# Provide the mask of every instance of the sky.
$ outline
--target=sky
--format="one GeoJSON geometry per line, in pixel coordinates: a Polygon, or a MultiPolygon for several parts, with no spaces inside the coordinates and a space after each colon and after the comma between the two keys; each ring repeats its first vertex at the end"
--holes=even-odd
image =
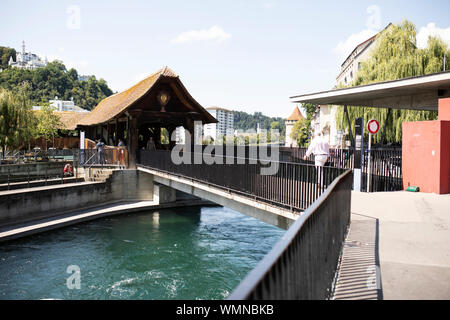
{"type": "Polygon", "coordinates": [[[439,34],[450,46],[450,1],[418,1],[412,0],[360,1],[275,1],[212,1],[170,1],[105,0],[85,1],[20,1],[2,0],[0,14],[0,45],[20,49],[24,39],[27,51],[62,61],[68,68],[75,67],[80,74],[104,78],[113,91],[122,91],[165,66],[169,66],[180,78],[193,97],[204,107],[217,106],[251,113],[258,111],[270,116],[288,117],[296,105],[289,101],[290,96],[328,90],[335,85],[340,66],[356,45],[382,30],[389,22],[398,23],[406,18],[416,25],[418,33],[418,46],[425,46],[429,34],[439,34]]]}

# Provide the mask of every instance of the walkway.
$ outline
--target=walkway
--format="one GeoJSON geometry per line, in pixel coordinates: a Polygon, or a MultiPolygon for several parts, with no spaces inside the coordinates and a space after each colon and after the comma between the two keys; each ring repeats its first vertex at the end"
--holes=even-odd
{"type": "Polygon", "coordinates": [[[388,193],[352,193],[352,220],[349,235],[345,246],[334,298],[339,299],[369,299],[373,298],[394,299],[450,299],[450,195],[440,195],[420,193],[413,193],[401,191],[388,193]]]}

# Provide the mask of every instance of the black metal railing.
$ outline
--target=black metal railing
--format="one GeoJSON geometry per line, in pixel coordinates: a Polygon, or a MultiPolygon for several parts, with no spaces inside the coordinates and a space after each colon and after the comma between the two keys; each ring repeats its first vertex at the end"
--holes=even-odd
{"type": "Polygon", "coordinates": [[[221,188],[245,195],[257,200],[269,203],[289,209],[295,212],[302,212],[313,203],[335,178],[345,171],[343,168],[321,167],[317,168],[313,165],[278,161],[268,161],[264,163],[261,158],[245,158],[227,155],[213,155],[224,164],[215,163],[211,164],[200,163],[195,165],[195,157],[202,156],[201,153],[188,152],[183,156],[190,160],[180,164],[175,164],[171,157],[171,151],[161,150],[149,151],[143,150],[138,152],[137,159],[137,164],[168,173],[193,179],[221,188]],[[271,174],[265,174],[264,170],[275,169],[271,174]]]}
{"type": "Polygon", "coordinates": [[[370,163],[370,182],[369,189],[367,188],[369,168],[369,153],[367,149],[363,159],[362,168],[362,181],[361,186],[364,191],[373,192],[394,191],[403,190],[402,175],[402,150],[398,148],[385,148],[381,149],[374,149],[370,151],[371,156],[370,163]]]}
{"type": "Polygon", "coordinates": [[[77,166],[76,162],[69,161],[71,162],[65,162],[51,163],[51,167],[45,164],[41,165],[44,167],[38,169],[32,168],[32,164],[23,164],[18,167],[18,165],[5,165],[0,172],[0,191],[37,186],[60,183],[65,184],[68,178],[77,178],[77,173],[79,169],[77,166]]]}
{"type": "MultiPolygon", "coordinates": [[[[397,191],[403,189],[402,180],[402,148],[373,148],[370,152],[371,159],[370,164],[371,171],[370,184],[370,192],[397,191]]],[[[326,165],[328,166],[353,170],[354,166],[354,149],[330,149],[330,156],[326,165]]],[[[307,148],[298,148],[280,147],[280,159],[287,162],[306,163],[312,163],[312,161],[304,161],[303,158],[306,153],[307,148]]],[[[362,178],[361,185],[362,191],[367,191],[367,178],[369,162],[369,152],[366,148],[362,161],[362,178]]]]}
{"type": "Polygon", "coordinates": [[[350,222],[352,175],[351,171],[347,170],[332,183],[327,189],[294,223],[279,242],[275,246],[238,286],[229,297],[230,300],[322,300],[330,297],[340,254],[350,222]]]}
{"type": "Polygon", "coordinates": [[[110,166],[116,166],[123,167],[127,166],[128,162],[128,153],[126,148],[120,147],[110,147],[104,149],[103,152],[100,152],[96,149],[87,149],[77,150],[76,154],[75,156],[81,166],[88,167],[101,165],[110,166]]]}

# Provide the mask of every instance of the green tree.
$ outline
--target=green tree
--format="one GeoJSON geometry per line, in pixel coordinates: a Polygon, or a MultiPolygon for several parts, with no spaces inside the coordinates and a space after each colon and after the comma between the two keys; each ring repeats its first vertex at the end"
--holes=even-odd
{"type": "MultiPolygon", "coordinates": [[[[377,43],[369,59],[363,62],[353,85],[359,86],[377,82],[392,80],[408,77],[416,76],[443,71],[444,65],[444,55],[450,56],[450,51],[442,40],[436,37],[430,37],[426,49],[417,49],[416,40],[416,27],[408,19],[397,25],[393,25],[378,36],[377,43]]],[[[437,112],[423,111],[359,107],[348,107],[348,112],[350,123],[354,123],[355,118],[363,117],[365,121],[374,118],[378,120],[385,133],[373,136],[375,143],[383,143],[382,139],[388,142],[401,142],[402,138],[401,128],[404,121],[412,121],[433,120],[437,118],[437,112]]],[[[337,130],[348,130],[348,123],[345,118],[344,107],[340,106],[336,114],[337,130]]],[[[450,69],[450,64],[447,64],[446,69],[450,69]]],[[[352,126],[353,135],[355,130],[352,126]]]]}
{"type": "Polygon", "coordinates": [[[35,123],[34,115],[31,109],[31,103],[26,94],[24,88],[21,88],[17,94],[13,94],[13,93],[4,89],[0,89],[0,144],[2,147],[4,157],[7,148],[17,148],[29,142],[31,138],[35,123]]]}
{"type": "Polygon", "coordinates": [[[47,140],[52,139],[54,147],[54,138],[58,136],[58,129],[62,127],[60,119],[58,115],[54,113],[54,108],[48,104],[44,104],[39,111],[36,112],[37,123],[35,131],[35,138],[43,137],[46,142],[46,150],[47,148],[47,140]]]}
{"type": "Polygon", "coordinates": [[[67,70],[64,64],[59,61],[54,61],[49,63],[46,67],[31,70],[16,68],[11,68],[4,70],[0,73],[0,87],[15,92],[25,82],[30,84],[30,98],[33,104],[38,104],[47,102],[57,96],[61,99],[69,100],[73,97],[75,104],[83,108],[90,110],[94,108],[101,100],[111,95],[113,92],[108,86],[105,80],[101,79],[97,80],[94,76],[90,77],[88,81],[78,81],[78,72],[74,69],[67,70]]]}
{"type": "Polygon", "coordinates": [[[303,147],[307,145],[309,141],[309,131],[310,133],[309,127],[306,120],[302,119],[303,120],[298,120],[294,125],[291,132],[290,137],[292,139],[296,141],[297,141],[297,145],[300,147],[303,147]]]}
{"type": "Polygon", "coordinates": [[[15,49],[7,47],[0,46],[0,69],[7,69],[9,66],[9,61],[11,57],[12,57],[15,62],[16,60],[16,53],[15,49]]]}

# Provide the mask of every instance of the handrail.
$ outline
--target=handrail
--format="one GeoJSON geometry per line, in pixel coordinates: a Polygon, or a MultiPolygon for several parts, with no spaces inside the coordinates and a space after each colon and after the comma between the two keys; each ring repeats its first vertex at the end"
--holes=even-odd
{"type": "Polygon", "coordinates": [[[229,296],[228,300],[259,299],[321,299],[329,297],[331,288],[339,257],[350,220],[350,207],[352,172],[348,170],[334,180],[321,196],[295,221],[282,238],[274,247],[229,296]],[[337,196],[342,208],[333,208],[333,202],[337,196]],[[327,264],[313,255],[324,257],[329,260],[327,264]],[[315,225],[322,234],[313,233],[315,225]],[[334,249],[333,252],[323,252],[330,249],[334,249]],[[317,274],[319,269],[325,274],[317,274]],[[328,228],[323,227],[324,221],[328,228]],[[342,212],[335,213],[341,209],[342,212]],[[339,213],[342,216],[336,217],[339,213]]]}
{"type": "Polygon", "coordinates": [[[190,163],[175,164],[172,160],[170,151],[154,151],[148,150],[139,152],[137,158],[137,164],[146,167],[168,172],[172,174],[183,176],[225,189],[234,191],[268,203],[280,204],[294,212],[301,212],[314,202],[332,181],[342,173],[344,169],[329,167],[315,167],[314,165],[279,161],[271,161],[267,159],[257,159],[242,158],[243,162],[235,161],[228,163],[224,160],[223,165],[216,163],[208,164],[194,164],[193,154],[189,152],[184,159],[190,158],[190,163]]]}

